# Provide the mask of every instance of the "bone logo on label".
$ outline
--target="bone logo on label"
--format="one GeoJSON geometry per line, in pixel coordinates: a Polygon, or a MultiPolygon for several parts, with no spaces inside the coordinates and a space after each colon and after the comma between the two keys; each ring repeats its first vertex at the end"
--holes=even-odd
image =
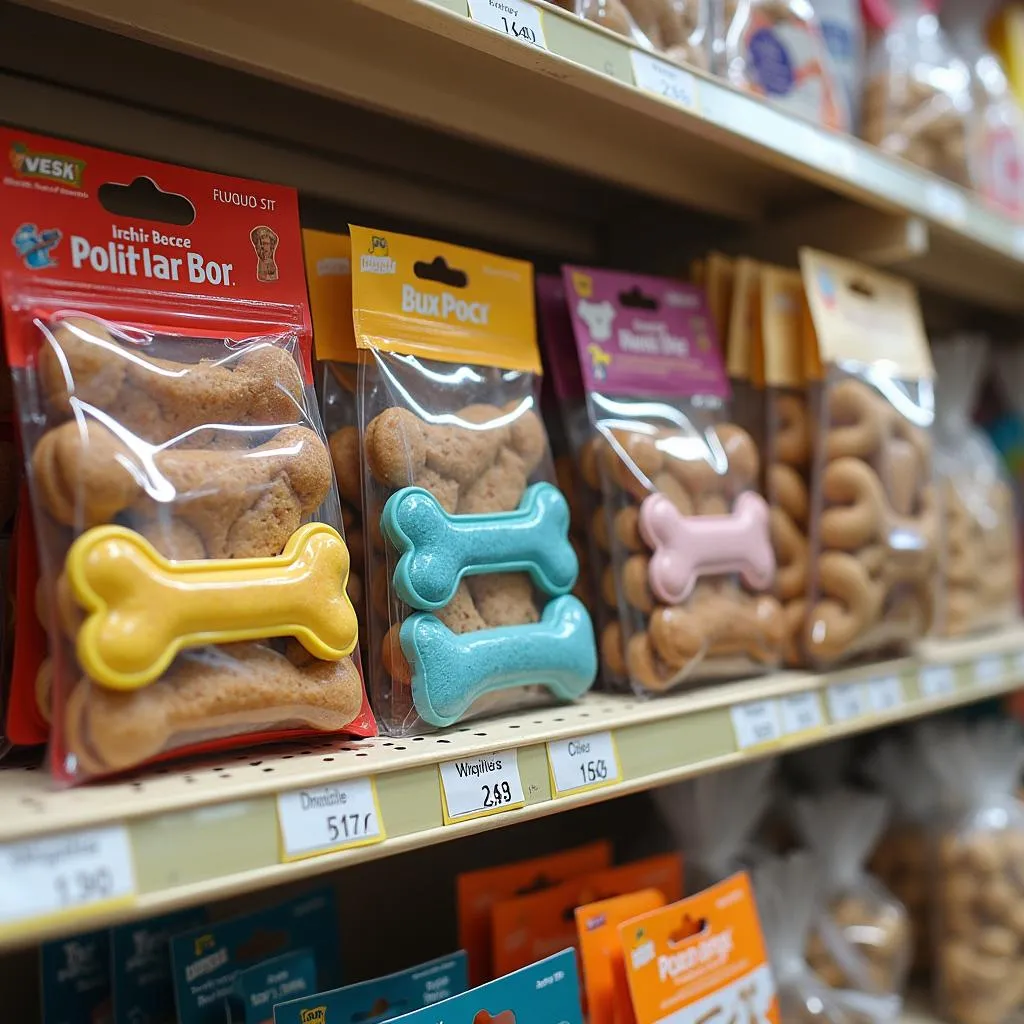
{"type": "Polygon", "coordinates": [[[610,340],[612,335],[612,327],[616,312],[615,306],[607,300],[596,303],[581,299],[577,302],[577,314],[586,324],[593,340],[599,342],[604,342],[610,340]]]}

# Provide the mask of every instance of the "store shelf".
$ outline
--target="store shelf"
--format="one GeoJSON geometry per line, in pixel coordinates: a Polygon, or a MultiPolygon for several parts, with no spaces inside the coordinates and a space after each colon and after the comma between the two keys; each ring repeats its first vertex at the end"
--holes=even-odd
{"type": "MultiPolygon", "coordinates": [[[[388,740],[310,742],[301,747],[250,752],[193,765],[158,769],[134,779],[72,790],[56,790],[43,770],[0,769],[0,881],[16,882],[15,865],[25,861],[26,843],[74,839],[86,831],[111,825],[130,849],[134,865],[134,895],[118,902],[79,906],[44,917],[0,921],[0,948],[21,945],[77,927],[140,916],[326,872],[354,862],[380,857],[626,794],[768,754],[813,744],[977,701],[1024,685],[1024,626],[980,639],[926,644],[916,657],[822,675],[793,672],[714,686],[651,701],[595,693],[574,706],[540,709],[470,724],[438,735],[388,740]],[[374,780],[387,839],[382,842],[282,863],[277,795],[367,777],[374,780]],[[516,749],[525,802],[522,807],[444,826],[438,763],[516,749]],[[621,778],[603,786],[562,796],[553,795],[546,743],[611,731],[618,754],[621,778]],[[742,743],[772,720],[778,723],[768,742],[742,743]],[[788,724],[793,712],[812,716],[788,724]]],[[[74,861],[53,856],[38,885],[75,869],[74,861]]],[[[48,848],[32,847],[36,862],[48,848]]]]}
{"type": "MultiPolygon", "coordinates": [[[[537,1],[548,50],[532,47],[471,20],[465,0],[293,0],[288,4],[258,0],[234,9],[214,0],[169,6],[153,0],[33,0],[31,6],[169,49],[411,123],[650,195],[745,222],[770,222],[784,228],[789,217],[818,222],[837,248],[881,261],[953,296],[1008,310],[1024,309],[1024,292],[1018,285],[1024,251],[1024,229],[982,205],[967,193],[846,136],[822,130],[709,77],[676,70],[677,101],[636,86],[636,51],[619,37],[537,1]],[[847,211],[851,208],[875,214],[864,222],[847,211]],[[847,227],[838,234],[827,228],[837,221],[847,227]]],[[[423,164],[423,139],[409,149],[410,169],[429,179],[436,146],[423,164]]],[[[161,103],[187,103],[192,92],[185,74],[161,103]]],[[[477,174],[472,189],[501,191],[501,173],[492,181],[477,174]]],[[[275,132],[283,111],[266,107],[266,131],[275,132]]],[[[225,117],[263,117],[259,106],[225,117]]],[[[209,101],[221,117],[222,98],[211,93],[209,101]]],[[[88,61],[94,70],[98,54],[91,46],[88,61]]]]}

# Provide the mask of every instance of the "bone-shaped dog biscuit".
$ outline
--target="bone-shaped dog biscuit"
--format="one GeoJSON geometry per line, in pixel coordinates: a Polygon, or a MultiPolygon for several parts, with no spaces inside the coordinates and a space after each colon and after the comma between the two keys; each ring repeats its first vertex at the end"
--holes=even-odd
{"type": "Polygon", "coordinates": [[[335,661],[353,652],[357,637],[355,613],[345,590],[350,560],[343,541],[330,525],[312,522],[296,531],[280,556],[255,559],[179,562],[168,561],[138,534],[119,526],[98,527],[83,534],[72,546],[67,559],[67,576],[75,598],[88,614],[77,635],[77,654],[84,671],[96,682],[113,689],[134,689],[157,680],[180,650],[190,647],[293,635],[316,658],[335,661]]]}
{"type": "Polygon", "coordinates": [[[660,601],[670,605],[679,604],[689,596],[699,576],[739,572],[747,585],[755,589],[765,589],[771,585],[775,569],[775,561],[769,533],[769,509],[763,498],[753,492],[745,492],[736,500],[732,514],[684,517],[667,498],[659,494],[648,495],[640,508],[640,529],[645,541],[653,550],[648,569],[651,590],[660,601]]]}
{"type": "Polygon", "coordinates": [[[557,699],[570,700],[580,697],[591,685],[597,673],[597,655],[592,623],[584,605],[572,595],[565,595],[548,602],[539,623],[494,628],[459,635],[452,632],[430,613],[415,613],[403,622],[400,633],[402,650],[412,670],[412,694],[417,713],[429,724],[443,728],[459,720],[480,697],[492,692],[529,685],[544,685],[557,699]]]}
{"type": "Polygon", "coordinates": [[[517,511],[462,515],[449,515],[431,493],[421,488],[405,488],[390,496],[382,514],[382,529],[401,554],[394,572],[394,588],[404,602],[419,610],[437,610],[450,603],[462,577],[490,573],[527,572],[540,590],[552,596],[570,592],[578,574],[578,562],[568,538],[569,508],[560,490],[548,483],[538,483],[526,489],[517,511]]]}

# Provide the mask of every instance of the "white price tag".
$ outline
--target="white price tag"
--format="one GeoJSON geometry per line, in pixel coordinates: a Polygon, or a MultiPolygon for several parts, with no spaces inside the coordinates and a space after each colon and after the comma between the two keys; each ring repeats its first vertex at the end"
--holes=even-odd
{"type": "Polygon", "coordinates": [[[594,789],[620,781],[621,773],[615,744],[611,732],[606,731],[568,740],[548,742],[547,747],[553,794],[559,796],[573,792],[594,789]]]}
{"type": "Polygon", "coordinates": [[[78,912],[132,902],[136,891],[130,839],[125,826],[111,826],[29,841],[0,844],[0,934],[9,926],[30,919],[72,917],[78,912]]]}
{"type": "Polygon", "coordinates": [[[975,660],[973,668],[973,678],[976,686],[987,687],[998,685],[1002,680],[1004,672],[1004,658],[1000,655],[988,655],[975,660]]]}
{"type": "Polygon", "coordinates": [[[446,824],[494,814],[525,805],[525,798],[518,766],[517,751],[513,749],[477,757],[446,762],[438,765],[441,784],[444,822],[446,824]]]}
{"type": "Polygon", "coordinates": [[[521,0],[468,0],[470,14],[473,20],[498,31],[526,45],[535,46],[542,49],[548,49],[539,9],[521,0]]]}
{"type": "Polygon", "coordinates": [[[290,861],[348,848],[374,844],[386,839],[374,781],[366,777],[278,794],[277,802],[278,817],[280,829],[282,861],[290,861]]]}
{"type": "Polygon", "coordinates": [[[777,742],[782,738],[779,708],[775,700],[760,700],[733,706],[730,711],[738,750],[743,750],[777,742]]]}
{"type": "Polygon", "coordinates": [[[928,699],[938,699],[952,695],[956,690],[955,671],[952,665],[931,665],[920,668],[919,676],[919,685],[922,695],[928,699]]]}
{"type": "Polygon", "coordinates": [[[830,685],[827,691],[827,696],[830,718],[835,724],[863,716],[866,711],[862,684],[857,682],[830,685]]]}
{"type": "Polygon", "coordinates": [[[700,107],[698,79],[692,73],[681,67],[640,50],[631,50],[631,58],[635,84],[639,89],[667,99],[676,104],[692,112],[699,112],[700,107]]]}
{"type": "Polygon", "coordinates": [[[904,702],[903,688],[900,678],[896,676],[888,676],[869,680],[867,685],[870,710],[875,713],[884,714],[900,708],[904,702]]]}
{"type": "Polygon", "coordinates": [[[966,222],[967,210],[966,200],[963,193],[956,187],[940,182],[933,181],[928,183],[926,190],[926,200],[929,211],[937,219],[957,226],[961,226],[966,222]]]}
{"type": "Polygon", "coordinates": [[[808,691],[781,697],[779,701],[782,718],[783,731],[785,735],[801,733],[823,728],[824,723],[820,699],[817,691],[808,691]]]}

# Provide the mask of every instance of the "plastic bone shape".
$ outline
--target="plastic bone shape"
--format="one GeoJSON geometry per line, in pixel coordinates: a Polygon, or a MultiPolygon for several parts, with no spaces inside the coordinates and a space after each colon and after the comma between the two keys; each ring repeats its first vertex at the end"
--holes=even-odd
{"type": "Polygon", "coordinates": [[[592,685],[598,666],[593,626],[585,606],[569,594],[549,601],[538,623],[501,627],[462,634],[455,634],[430,613],[415,613],[403,622],[400,633],[401,648],[412,669],[412,694],[417,712],[426,723],[443,728],[459,720],[477,699],[488,693],[526,685],[544,685],[557,699],[570,700],[580,696],[592,685]]]}
{"type": "Polygon", "coordinates": [[[649,562],[648,577],[652,592],[659,601],[669,605],[679,604],[690,595],[699,576],[738,572],[749,587],[762,590],[771,586],[775,571],[775,560],[769,532],[769,510],[765,499],[753,492],[744,492],[738,497],[731,514],[712,516],[688,516],[681,514],[668,498],[660,494],[649,495],[640,506],[639,521],[640,534],[653,552],[649,562]]]}
{"type": "Polygon", "coordinates": [[[527,572],[540,590],[552,597],[570,592],[578,576],[578,559],[568,539],[569,507],[562,493],[550,483],[537,483],[525,490],[518,509],[510,512],[456,515],[448,513],[428,490],[409,486],[393,494],[386,504],[382,516],[382,529],[401,554],[394,573],[395,590],[404,602],[420,610],[439,610],[452,601],[462,577],[487,573],[527,572]]]}
{"type": "Polygon", "coordinates": [[[136,532],[119,526],[100,526],[87,531],[71,546],[66,567],[74,598],[88,614],[77,636],[77,654],[84,671],[96,682],[113,689],[132,690],[154,681],[168,668],[175,655],[183,648],[293,635],[310,654],[322,660],[339,660],[354,651],[358,633],[354,610],[346,592],[350,558],[343,540],[331,526],[312,522],[294,532],[281,555],[248,559],[168,561],[136,532]]]}

